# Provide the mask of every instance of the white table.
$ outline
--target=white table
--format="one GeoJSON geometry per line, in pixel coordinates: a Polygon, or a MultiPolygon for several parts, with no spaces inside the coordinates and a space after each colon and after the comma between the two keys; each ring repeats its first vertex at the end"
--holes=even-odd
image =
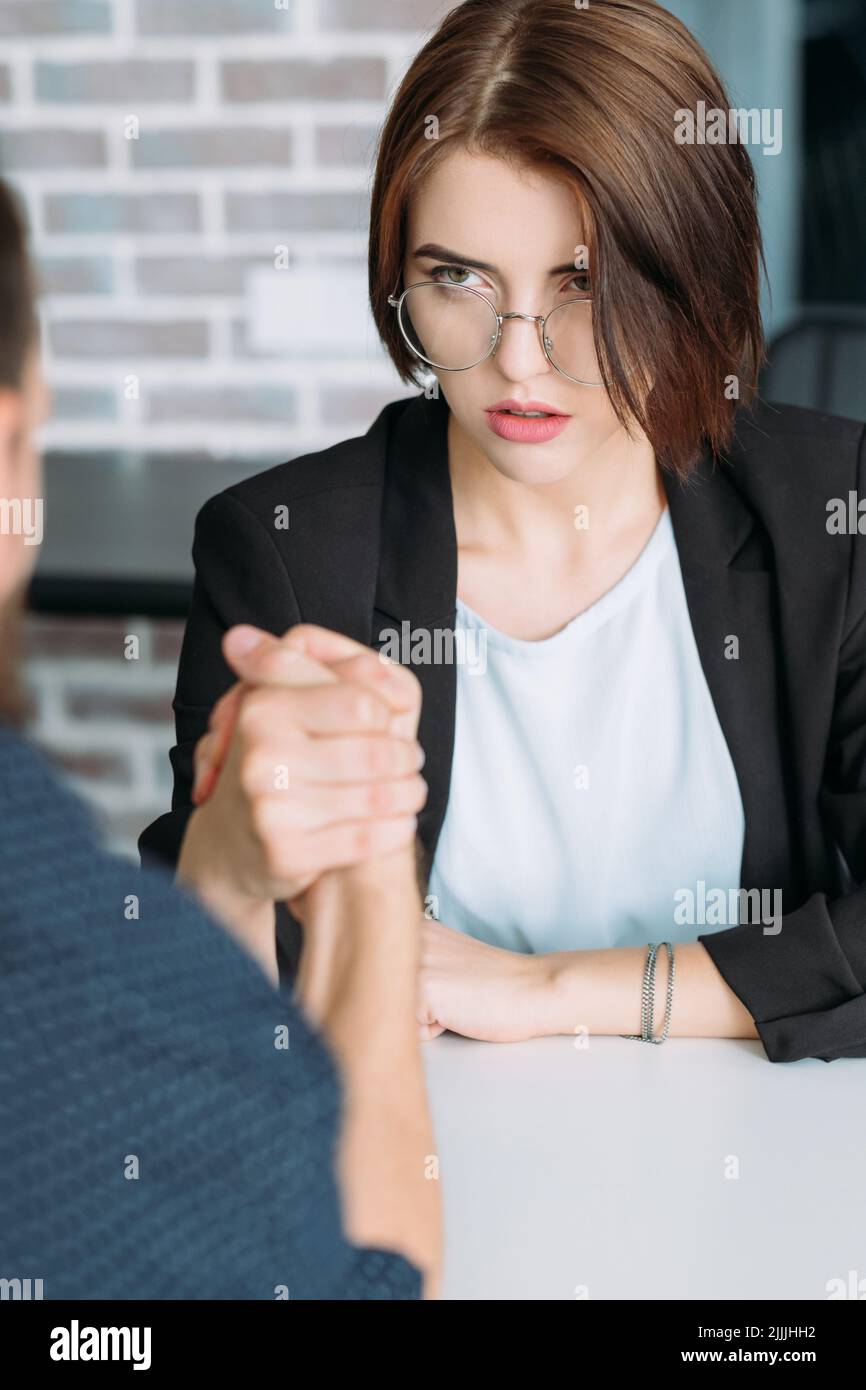
{"type": "Polygon", "coordinates": [[[569,1036],[515,1044],[488,1044],[445,1035],[424,1046],[444,1198],[446,1251],[443,1296],[450,1299],[826,1299],[829,1279],[866,1278],[866,1059],[770,1064],[757,1041],[674,1039],[655,1047],[618,1038],[595,1038],[581,1051],[569,1036]]]}

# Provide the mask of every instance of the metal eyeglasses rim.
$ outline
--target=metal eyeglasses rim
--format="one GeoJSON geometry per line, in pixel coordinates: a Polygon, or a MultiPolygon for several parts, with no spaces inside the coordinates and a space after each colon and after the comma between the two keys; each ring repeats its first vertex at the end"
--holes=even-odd
{"type": "Polygon", "coordinates": [[[402,306],[407,296],[412,290],[430,285],[442,288],[442,281],[421,281],[405,288],[399,295],[393,294],[388,297],[388,305],[397,310],[399,330],[408,347],[419,360],[439,371],[461,373],[472,369],[485,361],[495,353],[501,340],[503,323],[508,319],[518,319],[540,324],[542,345],[545,356],[555,371],[572,382],[589,387],[602,387],[604,382],[590,382],[570,376],[554,362],[550,355],[544,328],[549,318],[560,309],[572,303],[591,303],[592,299],[570,299],[555,307],[545,316],[535,316],[515,311],[500,314],[486,296],[479,291],[467,286],[454,285],[449,287],[475,296],[483,301],[497,321],[497,331],[487,352],[475,362],[466,367],[456,368],[446,367],[427,358],[415,347],[408,335],[402,322],[402,306]]]}

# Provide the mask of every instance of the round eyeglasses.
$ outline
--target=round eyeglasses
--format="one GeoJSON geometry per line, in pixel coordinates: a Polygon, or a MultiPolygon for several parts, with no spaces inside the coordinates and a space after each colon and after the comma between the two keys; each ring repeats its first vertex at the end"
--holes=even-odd
{"type": "Polygon", "coordinates": [[[410,286],[401,293],[389,296],[388,304],[396,310],[402,336],[413,353],[423,362],[436,370],[465,372],[495,354],[501,340],[503,323],[510,318],[539,324],[543,349],[548,360],[557,372],[578,384],[595,387],[603,385],[598,366],[593,336],[590,298],[567,300],[542,317],[515,312],[500,314],[485,295],[473,288],[434,281],[426,281],[410,286]]]}

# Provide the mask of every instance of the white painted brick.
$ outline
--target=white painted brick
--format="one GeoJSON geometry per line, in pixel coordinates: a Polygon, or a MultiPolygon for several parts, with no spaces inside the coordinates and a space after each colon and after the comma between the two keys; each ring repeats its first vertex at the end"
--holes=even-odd
{"type": "MultiPolygon", "coordinates": [[[[332,28],[334,7],[314,0],[293,0],[291,21],[277,32],[240,34],[212,32],[143,35],[137,31],[135,0],[113,0],[111,34],[46,35],[5,45],[4,59],[11,67],[16,99],[2,115],[9,130],[33,131],[56,122],[60,112],[66,129],[102,131],[110,160],[106,171],[37,170],[15,180],[26,195],[38,250],[46,255],[111,256],[114,264],[114,296],[54,296],[45,308],[47,325],[85,317],[171,321],[191,318],[188,297],[144,294],[134,279],[135,256],[164,249],[166,255],[261,255],[274,230],[228,232],[223,219],[231,199],[265,193],[363,194],[367,186],[364,171],[316,163],[315,130],[341,126],[377,128],[384,114],[385,102],[334,93],[327,101],[222,102],[221,83],[224,63],[289,61],[307,63],[315,73],[320,64],[383,62],[390,91],[422,36],[404,25],[407,13],[429,28],[443,10],[442,0],[402,7],[392,12],[375,0],[365,22],[363,5],[345,7],[346,28],[332,28]],[[129,105],[146,125],[203,129],[251,123],[290,133],[294,162],[290,169],[157,170],[134,169],[121,124],[129,105]],[[35,102],[32,77],[37,66],[110,62],[191,63],[194,96],[191,102],[98,102],[35,102]],[[58,194],[108,192],[166,195],[193,191],[200,201],[201,229],[193,233],[47,233],[42,219],[46,200],[58,194]]],[[[264,421],[218,431],[218,439],[178,426],[144,427],[137,403],[122,401],[116,422],[83,419],[47,427],[43,439],[69,445],[133,447],[142,443],[165,449],[195,445],[256,454],[293,452],[296,442],[264,421]]],[[[348,361],[336,341],[332,355],[301,363],[292,357],[271,359],[287,384],[306,387],[302,428],[305,445],[332,443],[335,425],[320,417],[319,404],[338,381],[375,391],[386,380],[398,395],[402,388],[386,362],[348,361]]],[[[180,385],[199,382],[215,368],[232,369],[239,383],[261,376],[262,359],[237,357],[232,314],[224,300],[201,306],[210,332],[209,357],[182,363],[179,376],[166,358],[166,376],[180,385]]],[[[48,368],[57,385],[104,390],[133,370],[143,374],[159,365],[158,361],[84,362],[56,358],[48,348],[48,368]]],[[[363,228],[325,231],[314,227],[287,234],[294,257],[308,254],[326,265],[329,256],[365,253],[363,228]]]]}

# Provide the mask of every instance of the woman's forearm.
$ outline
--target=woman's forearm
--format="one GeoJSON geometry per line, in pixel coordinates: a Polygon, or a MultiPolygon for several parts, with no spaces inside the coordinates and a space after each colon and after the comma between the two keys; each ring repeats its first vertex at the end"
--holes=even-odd
{"type": "Polygon", "coordinates": [[[435,1154],[416,1017],[421,913],[413,854],[406,851],[366,866],[328,872],[310,891],[303,905],[304,947],[298,979],[298,997],[308,1015],[324,1034],[339,1064],[344,1088],[344,1115],[340,1151],[340,1175],[346,1233],[355,1244],[398,1250],[425,1272],[428,1297],[436,1291],[440,1258],[440,1208],[438,1187],[431,1161],[435,1154]]]}
{"type": "MultiPolygon", "coordinates": [[[[555,953],[539,958],[545,962],[547,983],[540,1012],[541,1028],[548,1033],[572,1033],[584,1028],[591,1034],[635,1034],[641,1031],[641,988],[646,957],[646,947],[626,947],[555,953]]],[[[759,1036],[750,1014],[726,983],[700,941],[675,944],[675,973],[670,1030],[672,1036],[755,1038],[759,1036]]],[[[668,978],[668,953],[661,949],[656,958],[653,1031],[658,1033],[663,1022],[668,978]]]]}

